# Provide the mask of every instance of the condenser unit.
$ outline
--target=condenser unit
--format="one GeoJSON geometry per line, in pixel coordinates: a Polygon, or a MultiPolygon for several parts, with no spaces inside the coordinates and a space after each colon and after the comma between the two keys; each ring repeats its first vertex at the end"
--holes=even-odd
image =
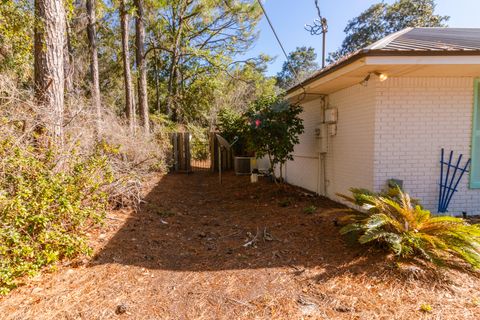
{"type": "Polygon", "coordinates": [[[251,174],[251,157],[234,157],[234,166],[235,174],[238,175],[247,175],[251,174]]]}

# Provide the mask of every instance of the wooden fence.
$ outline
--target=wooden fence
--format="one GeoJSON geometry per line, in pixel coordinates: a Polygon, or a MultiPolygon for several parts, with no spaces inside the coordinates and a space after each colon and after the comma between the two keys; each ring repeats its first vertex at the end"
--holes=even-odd
{"type": "MultiPolygon", "coordinates": [[[[196,152],[192,152],[192,134],[189,132],[176,132],[169,135],[172,147],[172,172],[189,173],[200,171],[209,171],[214,172],[218,171],[219,148],[219,144],[216,138],[215,132],[208,132],[208,144],[205,148],[205,150],[198,150],[198,148],[202,148],[202,146],[196,146],[196,152]],[[198,154],[195,158],[195,153],[198,154]]],[[[233,155],[231,150],[222,148],[221,152],[222,162],[222,171],[225,171],[233,169],[233,155]]]]}
{"type": "Polygon", "coordinates": [[[190,132],[174,132],[176,133],[171,133],[170,137],[172,148],[172,158],[173,167],[172,169],[176,172],[180,172],[189,173],[192,171],[191,164],[190,141],[190,132]]]}

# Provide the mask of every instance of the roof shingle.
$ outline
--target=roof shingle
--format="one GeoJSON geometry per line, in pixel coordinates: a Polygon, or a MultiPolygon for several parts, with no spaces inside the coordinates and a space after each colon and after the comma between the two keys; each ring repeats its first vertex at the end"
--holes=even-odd
{"type": "Polygon", "coordinates": [[[365,48],[365,50],[398,51],[475,51],[480,50],[480,29],[474,28],[408,28],[393,34],[365,48]]]}

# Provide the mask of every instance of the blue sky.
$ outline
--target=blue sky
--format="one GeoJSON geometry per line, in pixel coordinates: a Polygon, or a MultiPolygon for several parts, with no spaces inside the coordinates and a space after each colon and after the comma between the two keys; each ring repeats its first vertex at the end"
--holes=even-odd
{"type": "MultiPolygon", "coordinates": [[[[293,51],[298,46],[311,46],[315,48],[320,62],[321,56],[321,36],[312,36],[304,29],[304,25],[313,21],[317,16],[313,0],[263,0],[264,5],[271,20],[287,52],[293,51]]],[[[348,21],[373,4],[381,0],[319,0],[322,15],[328,19],[329,29],[327,36],[327,53],[336,50],[340,45],[345,35],[343,31],[348,21]]],[[[437,14],[450,15],[449,27],[480,27],[480,0],[437,0],[437,14]]],[[[263,53],[276,57],[275,61],[269,65],[268,75],[276,74],[281,68],[284,58],[271,30],[264,17],[258,27],[260,34],[259,39],[246,55],[253,56],[263,53]]],[[[386,0],[385,2],[390,3],[394,0],[386,0]]]]}

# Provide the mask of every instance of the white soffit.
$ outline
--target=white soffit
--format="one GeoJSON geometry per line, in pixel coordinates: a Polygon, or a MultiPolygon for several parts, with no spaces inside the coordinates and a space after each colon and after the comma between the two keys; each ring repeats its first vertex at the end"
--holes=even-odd
{"type": "MultiPolygon", "coordinates": [[[[304,86],[305,92],[309,93],[320,94],[328,94],[356,84],[363,80],[366,75],[373,72],[378,72],[385,73],[390,77],[413,76],[425,77],[448,76],[480,77],[480,55],[478,56],[370,56],[359,59],[324,76],[304,86]]],[[[300,88],[295,91],[287,95],[287,99],[293,100],[296,97],[304,94],[304,89],[300,88]]],[[[308,98],[304,100],[311,100],[312,96],[308,98]]]]}

